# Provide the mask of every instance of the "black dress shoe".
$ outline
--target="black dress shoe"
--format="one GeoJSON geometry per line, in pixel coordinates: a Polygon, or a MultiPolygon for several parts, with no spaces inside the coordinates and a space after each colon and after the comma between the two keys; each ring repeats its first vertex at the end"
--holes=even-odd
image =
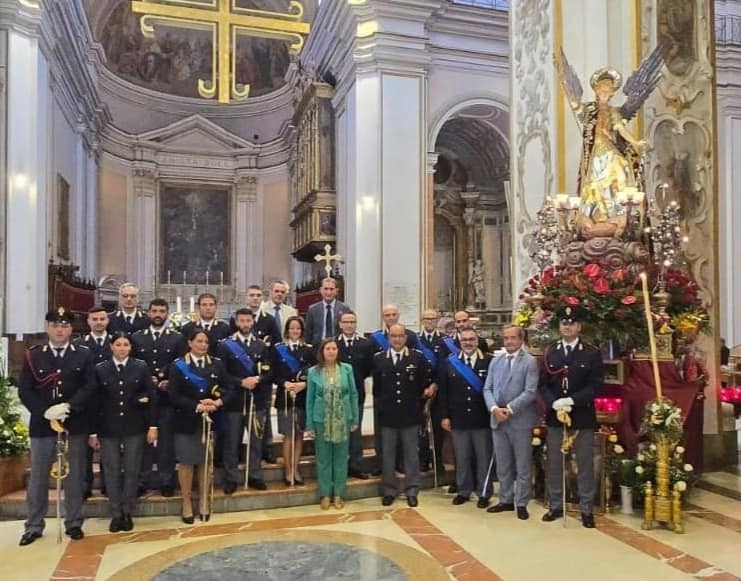
{"type": "Polygon", "coordinates": [[[582,525],[586,528],[595,528],[595,522],[593,514],[589,513],[582,513],[581,517],[582,519],[582,525]]]}
{"type": "Polygon", "coordinates": [[[248,478],[248,487],[257,490],[267,490],[267,485],[263,479],[252,478],[248,478]]]}
{"type": "Polygon", "coordinates": [[[454,505],[460,505],[465,503],[469,501],[469,498],[461,495],[457,495],[453,498],[452,503],[454,505]]]}
{"type": "Polygon", "coordinates": [[[376,477],[382,475],[382,470],[378,468],[371,470],[370,475],[374,477],[376,477]]]}
{"type": "Polygon", "coordinates": [[[122,524],[121,530],[128,532],[134,529],[133,520],[130,514],[124,514],[121,519],[121,526],[122,524]]]}
{"type": "Polygon", "coordinates": [[[407,498],[407,502],[408,506],[414,508],[418,506],[418,500],[417,496],[408,496],[407,498]]]}
{"type": "Polygon", "coordinates": [[[542,522],[551,522],[558,519],[563,518],[563,510],[561,509],[559,510],[550,510],[542,516],[542,522]]]}
{"type": "Polygon", "coordinates": [[[428,462],[423,462],[425,463],[420,463],[420,471],[423,472],[427,472],[431,470],[431,464],[428,462]]]}
{"type": "Polygon", "coordinates": [[[287,486],[293,486],[293,483],[288,479],[284,478],[284,484],[287,486]]]}
{"type": "Polygon", "coordinates": [[[35,531],[26,531],[22,536],[19,542],[19,546],[24,546],[28,545],[32,543],[36,540],[42,537],[42,533],[35,531]]]}
{"type": "Polygon", "coordinates": [[[92,495],[92,491],[90,490],[86,490],[83,495],[83,501],[85,501],[89,499],[92,495]]]}
{"type": "Polygon", "coordinates": [[[74,540],[80,540],[84,538],[84,534],[81,527],[73,527],[65,531],[67,536],[74,540]]]}
{"type": "Polygon", "coordinates": [[[228,482],[224,484],[223,490],[224,494],[228,495],[232,495],[236,490],[238,486],[234,483],[232,482],[228,482]]]}
{"type": "Polygon", "coordinates": [[[269,464],[277,464],[277,458],[272,454],[265,454],[263,457],[263,461],[264,461],[269,464]]]}
{"type": "Polygon", "coordinates": [[[489,505],[490,501],[489,497],[479,497],[479,498],[477,502],[477,508],[482,509],[487,508],[489,505]]]}
{"type": "Polygon", "coordinates": [[[498,513],[512,511],[516,510],[514,504],[510,503],[499,503],[487,509],[487,512],[492,513],[498,513]]]}
{"type": "Polygon", "coordinates": [[[359,479],[363,480],[367,480],[370,478],[369,474],[363,472],[359,470],[352,470],[348,471],[348,476],[359,479]]]}
{"type": "Polygon", "coordinates": [[[194,524],[195,517],[192,515],[187,517],[185,516],[181,516],[182,522],[186,524],[190,525],[194,524]]]}
{"type": "Polygon", "coordinates": [[[170,486],[163,486],[160,491],[162,497],[169,498],[173,496],[174,494],[174,487],[170,486]]]}
{"type": "Polygon", "coordinates": [[[529,518],[529,514],[526,507],[522,506],[517,506],[516,509],[517,514],[517,518],[521,520],[528,520],[529,518]]]}
{"type": "Polygon", "coordinates": [[[199,517],[202,522],[208,522],[210,519],[210,513],[206,514],[200,514],[199,517]]]}
{"type": "Polygon", "coordinates": [[[123,530],[122,525],[122,519],[119,517],[115,517],[111,519],[109,526],[109,532],[114,533],[116,533],[122,530],[123,530]]]}
{"type": "Polygon", "coordinates": [[[101,495],[105,497],[107,497],[107,491],[105,487],[101,487],[100,490],[101,495]]]}
{"type": "Polygon", "coordinates": [[[300,486],[304,485],[304,481],[303,478],[300,478],[294,477],[294,483],[299,486],[300,486]]]}
{"type": "Polygon", "coordinates": [[[453,494],[458,492],[458,490],[457,486],[458,485],[452,484],[448,486],[448,490],[447,491],[449,494],[453,494]]]}
{"type": "Polygon", "coordinates": [[[388,506],[392,505],[395,499],[394,496],[388,495],[386,495],[382,497],[382,505],[384,506],[388,506]]]}

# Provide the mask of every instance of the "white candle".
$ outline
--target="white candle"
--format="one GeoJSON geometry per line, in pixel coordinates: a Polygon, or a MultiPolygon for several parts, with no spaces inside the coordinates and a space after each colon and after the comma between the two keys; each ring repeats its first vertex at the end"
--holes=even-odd
{"type": "Polygon", "coordinates": [[[169,287],[171,284],[171,272],[169,269],[167,272],[167,283],[169,287]]]}
{"type": "Polygon", "coordinates": [[[187,277],[187,272],[185,271],[183,271],[183,285],[186,285],[187,277]]]}
{"type": "Polygon", "coordinates": [[[205,282],[207,288],[209,285],[209,271],[207,270],[205,274],[206,279],[205,282]]]}
{"type": "Polygon", "coordinates": [[[176,299],[176,312],[180,313],[181,311],[182,313],[182,300],[180,296],[177,296],[176,299]]]}
{"type": "Polygon", "coordinates": [[[224,274],[222,270],[220,273],[220,286],[223,286],[224,284],[224,274]]]}
{"type": "Polygon", "coordinates": [[[195,301],[193,296],[190,297],[189,308],[189,313],[191,313],[195,311],[195,301]]]}

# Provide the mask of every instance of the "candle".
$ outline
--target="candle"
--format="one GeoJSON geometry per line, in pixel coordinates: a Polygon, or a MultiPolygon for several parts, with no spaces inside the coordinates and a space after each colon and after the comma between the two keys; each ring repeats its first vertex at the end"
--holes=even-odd
{"type": "Polygon", "coordinates": [[[181,311],[182,313],[182,300],[180,296],[177,296],[176,299],[176,312],[180,313],[181,311]]]}
{"type": "Polygon", "coordinates": [[[195,301],[193,296],[190,297],[189,308],[189,313],[193,313],[195,310],[195,301]]]}
{"type": "Polygon", "coordinates": [[[210,286],[209,285],[209,270],[206,270],[205,277],[206,277],[205,280],[206,287],[210,286]]]}
{"type": "Polygon", "coordinates": [[[183,271],[183,285],[186,285],[187,277],[187,272],[185,271],[183,271]]]}
{"type": "Polygon", "coordinates": [[[569,198],[568,194],[557,194],[555,198],[556,200],[554,205],[558,209],[563,209],[567,208],[568,204],[568,198],[569,198]]]}
{"type": "Polygon", "coordinates": [[[224,284],[224,274],[222,270],[220,273],[220,286],[223,286],[224,284]]]}
{"type": "Polygon", "coordinates": [[[171,272],[169,269],[167,272],[167,285],[170,286],[171,284],[171,272]]]}
{"type": "Polygon", "coordinates": [[[651,355],[657,400],[661,400],[663,397],[658,363],[656,346],[650,302],[648,290],[647,276],[645,272],[640,273],[644,302],[644,306],[648,330],[651,355]]]}

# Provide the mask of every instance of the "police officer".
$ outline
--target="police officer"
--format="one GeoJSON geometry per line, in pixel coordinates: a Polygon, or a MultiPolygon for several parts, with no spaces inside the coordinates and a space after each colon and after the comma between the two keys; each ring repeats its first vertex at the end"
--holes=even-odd
{"type": "Polygon", "coordinates": [[[594,528],[595,524],[592,511],[595,494],[595,484],[593,462],[593,447],[596,422],[594,399],[599,392],[603,382],[603,365],[600,350],[583,342],[580,337],[586,310],[579,306],[562,306],[556,313],[559,323],[560,340],[550,346],[544,355],[544,373],[541,379],[539,390],[547,408],[546,420],[547,426],[549,511],[543,516],[543,521],[549,522],[563,517],[562,491],[563,473],[562,459],[560,450],[564,429],[568,430],[568,435],[574,436],[573,449],[578,469],[577,479],[582,523],[585,528],[594,528]],[[571,425],[565,428],[562,422],[564,412],[570,417],[571,425]]]}
{"type": "Polygon", "coordinates": [[[184,354],[186,350],[185,341],[180,333],[165,326],[168,316],[168,302],[161,298],[155,298],[150,303],[148,309],[149,327],[132,335],[132,356],[142,360],[147,364],[154,385],[157,390],[157,399],[158,437],[155,445],[147,445],[144,449],[140,479],[140,494],[145,492],[148,488],[159,488],[163,497],[170,497],[174,494],[175,484],[175,463],[173,417],[173,409],[168,396],[168,379],[170,366],[173,361],[184,354]],[[153,464],[157,464],[158,470],[153,471],[153,464]]]}
{"type": "Polygon", "coordinates": [[[209,342],[210,354],[214,355],[216,351],[216,344],[230,335],[230,328],[229,323],[217,317],[217,301],[215,295],[208,293],[202,293],[197,298],[196,304],[198,313],[196,320],[189,322],[182,327],[181,331],[184,336],[189,337],[195,328],[201,328],[206,332],[209,342]]]}
{"type": "Polygon", "coordinates": [[[139,309],[139,288],[133,283],[128,282],[121,285],[119,289],[119,309],[108,316],[110,320],[108,329],[108,333],[124,332],[130,335],[137,331],[148,328],[149,322],[144,312],[139,309]]]}
{"type": "Polygon", "coordinates": [[[136,502],[136,495],[145,441],[151,444],[157,440],[155,390],[149,368],[145,362],[131,357],[131,340],[129,336],[121,332],[111,337],[112,357],[96,366],[97,408],[94,421],[96,430],[90,437],[90,447],[100,449],[108,493],[111,518],[109,532],[131,531],[133,527],[132,513],[136,502]]]}
{"type": "Polygon", "coordinates": [[[358,398],[358,429],[350,432],[348,476],[366,480],[371,476],[363,470],[362,424],[365,398],[365,379],[371,375],[373,356],[375,349],[375,344],[366,338],[357,334],[357,315],[352,311],[348,311],[339,316],[340,333],[336,339],[339,351],[339,360],[352,366],[358,398]]]}
{"type": "Polygon", "coordinates": [[[252,334],[254,318],[252,312],[246,308],[236,310],[235,320],[238,330],[230,337],[221,341],[217,347],[217,355],[225,365],[227,373],[238,382],[234,389],[225,395],[224,409],[225,417],[223,452],[223,464],[225,475],[224,493],[229,495],[234,493],[240,480],[240,474],[238,468],[239,448],[242,443],[245,428],[250,427],[250,449],[248,486],[258,490],[267,490],[261,465],[262,455],[262,431],[268,419],[269,402],[272,391],[273,374],[269,351],[265,343],[252,334]],[[251,425],[248,417],[252,406],[253,413],[251,425]]]}
{"type": "Polygon", "coordinates": [[[457,355],[451,355],[442,362],[439,377],[440,386],[439,395],[442,418],[441,425],[444,430],[451,432],[455,458],[457,495],[453,499],[453,505],[459,505],[468,501],[472,492],[476,492],[479,497],[477,506],[484,509],[488,506],[492,491],[490,479],[484,486],[492,453],[492,442],[490,430],[490,417],[485,403],[483,390],[491,358],[478,348],[478,335],[471,326],[460,329],[461,352],[457,355]]]}
{"type": "Polygon", "coordinates": [[[388,330],[389,349],[375,354],[373,362],[374,402],[378,409],[382,446],[382,505],[390,506],[399,492],[395,474],[397,448],[401,448],[404,475],[404,489],[409,507],[417,507],[420,482],[419,457],[417,449],[418,429],[423,420],[423,399],[431,396],[434,389],[431,385],[433,380],[429,364],[420,351],[405,346],[407,335],[404,325],[394,324],[388,330]]]}
{"type": "Polygon", "coordinates": [[[30,412],[31,472],[27,493],[28,518],[19,544],[24,547],[41,537],[45,526],[44,519],[48,508],[49,472],[57,456],[57,435],[52,428],[52,422],[60,423],[67,433],[69,473],[64,480],[65,524],[66,533],[73,541],[84,538],[82,505],[87,455],[87,443],[89,430],[87,408],[95,390],[94,370],[91,353],[87,348],[71,344],[72,316],[63,306],[46,313],[48,343],[31,348],[26,354],[19,385],[19,397],[30,412]]]}

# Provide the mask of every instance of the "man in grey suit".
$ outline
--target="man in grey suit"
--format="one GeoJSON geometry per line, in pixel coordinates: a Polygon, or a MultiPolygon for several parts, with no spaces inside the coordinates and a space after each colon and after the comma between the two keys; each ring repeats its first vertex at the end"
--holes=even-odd
{"type": "Polygon", "coordinates": [[[270,314],[274,317],[280,333],[281,338],[284,336],[286,323],[289,318],[293,316],[298,316],[298,311],[293,307],[285,303],[285,301],[288,295],[290,288],[287,282],[283,280],[277,280],[272,283],[270,293],[270,300],[264,302],[262,306],[264,311],[270,314]]]}
{"type": "Polygon", "coordinates": [[[328,277],[322,280],[320,291],[323,300],[313,304],[308,308],[305,318],[305,340],[315,346],[319,346],[324,339],[334,337],[339,334],[339,322],[341,315],[351,310],[346,304],[336,299],[337,291],[337,284],[335,279],[328,277]]]}
{"type": "Polygon", "coordinates": [[[518,519],[525,520],[529,518],[527,507],[531,492],[532,428],[537,424],[536,397],[539,379],[538,365],[534,357],[523,350],[524,332],[521,327],[510,325],[503,329],[504,353],[491,362],[484,390],[484,398],[492,416],[491,423],[497,474],[500,485],[498,504],[487,509],[487,512],[496,513],[516,510],[518,519]]]}

